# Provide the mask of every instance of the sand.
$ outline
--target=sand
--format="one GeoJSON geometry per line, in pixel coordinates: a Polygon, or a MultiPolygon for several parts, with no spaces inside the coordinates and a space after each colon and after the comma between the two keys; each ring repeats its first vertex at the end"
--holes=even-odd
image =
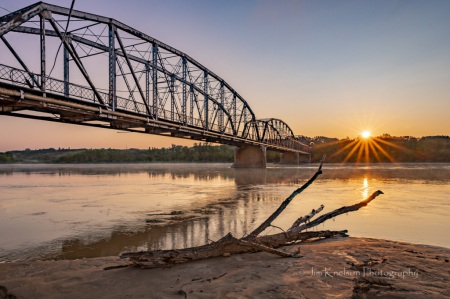
{"type": "Polygon", "coordinates": [[[263,252],[227,256],[181,264],[161,269],[144,269],[129,267],[104,270],[105,267],[123,265],[129,261],[113,257],[71,260],[6,263],[0,265],[0,297],[21,298],[353,298],[415,298],[450,298],[450,249],[438,247],[377,239],[348,237],[331,239],[288,246],[281,249],[288,251],[301,247],[301,258],[283,258],[263,252]]]}

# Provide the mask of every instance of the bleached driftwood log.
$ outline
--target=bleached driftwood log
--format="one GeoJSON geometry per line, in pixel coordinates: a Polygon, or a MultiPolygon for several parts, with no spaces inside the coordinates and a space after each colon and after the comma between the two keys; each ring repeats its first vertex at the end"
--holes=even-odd
{"type": "Polygon", "coordinates": [[[266,228],[270,227],[272,222],[276,219],[292,200],[295,196],[299,194],[311,184],[322,172],[321,168],[325,157],[324,155],[318,170],[312,178],[300,188],[294,191],[267,220],[247,236],[240,239],[236,238],[230,233],[219,240],[206,245],[177,250],[167,250],[145,251],[120,254],[120,258],[129,258],[133,265],[144,268],[153,268],[160,267],[202,259],[226,255],[259,251],[264,251],[284,257],[294,257],[298,254],[298,250],[291,253],[276,249],[288,244],[311,239],[322,238],[327,238],[335,236],[345,236],[348,230],[338,231],[322,231],[302,232],[305,230],[313,227],[330,219],[347,212],[356,211],[365,206],[377,196],[384,193],[380,191],[375,192],[365,200],[355,205],[343,207],[323,215],[314,220],[310,221],[314,216],[323,210],[323,205],[318,209],[296,220],[287,232],[270,235],[259,236],[266,228]]]}
{"type": "Polygon", "coordinates": [[[311,228],[339,215],[349,212],[356,211],[365,206],[377,196],[384,193],[380,191],[376,191],[370,196],[365,200],[357,204],[350,206],[345,206],[333,211],[323,215],[316,219],[310,222],[300,226],[294,228],[289,230],[285,233],[282,233],[271,235],[262,236],[256,239],[262,244],[276,248],[280,247],[288,243],[299,241],[303,241],[308,239],[319,238],[324,238],[331,237],[335,235],[343,235],[342,232],[347,232],[347,230],[343,231],[331,232],[327,231],[307,232],[302,232],[307,229],[311,228]],[[316,236],[315,233],[324,233],[322,237],[321,235],[316,236]]]}
{"type": "Polygon", "coordinates": [[[323,210],[324,206],[325,205],[321,205],[317,210],[313,209],[310,214],[303,216],[297,219],[289,229],[288,231],[290,231],[297,227],[301,224],[307,222],[317,214],[321,212],[323,210]]]}
{"type": "Polygon", "coordinates": [[[330,219],[340,215],[346,213],[359,210],[360,208],[364,207],[379,195],[384,194],[381,190],[379,190],[373,193],[373,194],[363,201],[354,205],[350,206],[346,206],[323,215],[312,221],[308,223],[302,225],[298,227],[291,230],[291,232],[299,232],[318,225],[330,219]]]}
{"type": "Polygon", "coordinates": [[[287,236],[282,233],[280,234],[264,236],[258,238],[260,244],[238,239],[234,237],[230,233],[216,242],[201,246],[177,250],[166,250],[146,251],[131,253],[125,253],[119,256],[122,258],[129,258],[133,265],[143,268],[154,268],[167,266],[171,264],[176,264],[213,257],[223,256],[225,253],[230,254],[236,254],[260,251],[264,251],[286,257],[294,257],[298,252],[289,253],[275,249],[284,245],[288,242],[307,240],[313,238],[326,238],[338,235],[344,235],[348,232],[346,230],[342,231],[330,231],[308,232],[287,236]]]}

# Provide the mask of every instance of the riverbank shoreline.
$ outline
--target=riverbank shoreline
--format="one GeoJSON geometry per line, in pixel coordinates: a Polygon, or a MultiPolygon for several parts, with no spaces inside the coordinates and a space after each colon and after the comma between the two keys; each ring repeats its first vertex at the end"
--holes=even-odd
{"type": "Polygon", "coordinates": [[[122,260],[115,256],[111,257],[71,260],[24,262],[0,264],[0,285],[5,287],[8,293],[20,298],[306,298],[328,298],[332,297],[347,298],[369,298],[382,296],[392,298],[450,298],[450,249],[441,247],[370,238],[348,237],[346,238],[335,238],[286,246],[282,250],[293,251],[300,246],[300,258],[283,258],[263,252],[235,255],[201,260],[159,269],[139,269],[132,266],[107,270],[103,268],[128,264],[128,260],[122,260]]]}
{"type": "MultiPolygon", "coordinates": [[[[234,162],[224,161],[208,161],[204,162],[200,161],[152,161],[130,162],[57,162],[48,162],[40,161],[32,162],[21,161],[17,162],[0,163],[0,166],[37,166],[42,165],[69,166],[73,166],[110,165],[159,165],[157,164],[166,165],[176,164],[189,165],[209,165],[213,164],[226,165],[232,165],[234,162]]],[[[361,161],[359,162],[346,162],[345,164],[337,162],[324,162],[325,165],[340,165],[344,167],[354,167],[372,165],[380,165],[395,166],[399,164],[406,165],[415,165],[422,164],[426,165],[430,164],[432,165],[449,164],[450,162],[444,161],[445,162],[437,161],[426,161],[392,162],[388,161],[378,162],[367,162],[361,161]]],[[[284,168],[287,167],[310,166],[315,166],[320,164],[320,161],[313,161],[309,162],[301,162],[297,164],[283,164],[279,162],[267,162],[267,165],[270,165],[284,168]]],[[[260,169],[258,168],[247,168],[250,169],[260,169]]]]}

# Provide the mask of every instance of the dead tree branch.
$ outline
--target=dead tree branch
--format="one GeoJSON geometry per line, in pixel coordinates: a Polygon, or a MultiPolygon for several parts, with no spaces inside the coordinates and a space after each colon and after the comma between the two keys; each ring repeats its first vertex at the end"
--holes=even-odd
{"type": "Polygon", "coordinates": [[[345,206],[333,211],[323,215],[312,221],[291,230],[291,232],[299,232],[318,225],[330,219],[342,214],[350,212],[359,210],[360,208],[364,207],[379,195],[384,194],[382,191],[378,190],[366,199],[357,204],[350,206],[345,206]]]}
{"type": "Polygon", "coordinates": [[[341,231],[320,231],[304,232],[288,233],[286,234],[282,233],[271,235],[262,236],[257,238],[257,242],[270,247],[277,248],[284,246],[290,243],[305,241],[310,239],[329,238],[337,236],[345,236],[348,232],[346,229],[341,231]]]}
{"type": "Polygon", "coordinates": [[[289,231],[290,231],[297,227],[302,223],[304,223],[308,221],[323,210],[324,206],[325,205],[321,205],[317,210],[313,209],[310,214],[304,216],[297,219],[293,224],[288,230],[289,231]]]}
{"type": "Polygon", "coordinates": [[[323,205],[309,214],[296,220],[289,230],[285,232],[271,235],[257,236],[263,231],[276,219],[292,200],[295,196],[299,194],[311,184],[322,172],[321,168],[326,155],[324,155],[318,170],[308,182],[293,192],[280,206],[271,216],[249,235],[240,239],[235,238],[229,232],[226,236],[215,242],[201,246],[177,250],[168,250],[146,251],[131,253],[125,253],[120,255],[121,258],[129,258],[133,265],[144,268],[149,268],[164,267],[172,264],[176,264],[196,260],[232,254],[237,254],[258,251],[264,251],[284,257],[292,257],[298,254],[299,249],[292,253],[288,253],[277,249],[287,244],[300,241],[319,238],[329,238],[335,236],[346,236],[347,230],[339,231],[329,231],[301,232],[304,230],[315,226],[341,214],[358,210],[366,205],[383,192],[377,191],[365,200],[357,204],[350,206],[346,206],[323,215],[310,222],[308,221],[324,209],[323,205]]]}
{"type": "Polygon", "coordinates": [[[344,235],[348,231],[335,231],[307,232],[287,235],[283,233],[273,235],[258,237],[258,243],[250,242],[240,239],[234,238],[230,233],[216,242],[201,246],[177,250],[168,250],[146,251],[120,254],[120,258],[129,258],[133,265],[142,268],[150,268],[165,267],[172,264],[176,264],[213,257],[223,256],[226,253],[233,254],[237,254],[260,251],[264,251],[276,254],[283,257],[294,257],[299,252],[287,253],[273,248],[283,247],[287,242],[302,241],[314,238],[327,238],[339,235],[344,235]]]}
{"type": "Polygon", "coordinates": [[[248,235],[245,239],[251,239],[256,237],[268,227],[269,227],[274,220],[280,215],[292,200],[299,194],[305,190],[308,186],[312,184],[319,175],[322,174],[322,166],[326,155],[324,155],[322,159],[318,170],[312,178],[306,183],[301,187],[294,191],[280,206],[271,216],[264,221],[261,225],[248,235]]]}
{"type": "Polygon", "coordinates": [[[260,244],[243,240],[237,240],[238,242],[238,244],[252,248],[252,249],[255,248],[259,250],[278,255],[284,257],[294,257],[300,251],[295,251],[291,254],[292,253],[288,253],[272,248],[274,247],[270,247],[260,244]]]}

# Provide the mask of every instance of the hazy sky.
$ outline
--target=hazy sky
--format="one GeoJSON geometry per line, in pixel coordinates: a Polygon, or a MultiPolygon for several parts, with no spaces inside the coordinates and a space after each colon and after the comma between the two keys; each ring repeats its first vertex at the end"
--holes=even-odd
{"type": "MultiPolygon", "coordinates": [[[[353,137],[368,129],[375,135],[386,133],[393,135],[450,135],[450,1],[217,1],[130,1],[76,0],[75,9],[114,18],[170,45],[186,53],[222,77],[247,100],[258,118],[277,117],[288,123],[295,133],[308,136],[353,137]]],[[[139,134],[119,134],[113,130],[101,129],[0,116],[0,151],[29,148],[67,147],[106,148],[141,148],[167,146],[173,143],[189,145],[193,143],[179,139],[139,134]]],[[[23,0],[0,0],[0,6],[13,11],[36,2],[23,0]]],[[[62,6],[70,7],[71,0],[47,1],[62,6]]],[[[0,8],[0,15],[8,13],[0,8]]]]}

